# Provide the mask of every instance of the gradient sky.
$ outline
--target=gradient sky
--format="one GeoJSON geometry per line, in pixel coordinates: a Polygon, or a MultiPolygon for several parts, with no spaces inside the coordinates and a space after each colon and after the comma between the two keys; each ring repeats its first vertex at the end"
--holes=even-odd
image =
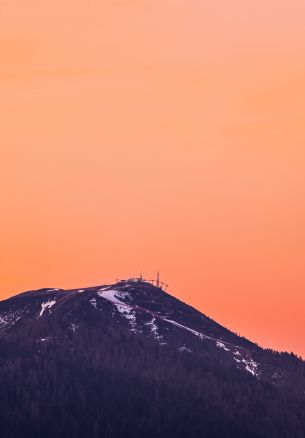
{"type": "Polygon", "coordinates": [[[4,298],[27,289],[46,287],[82,287],[137,275],[140,269],[150,279],[158,267],[171,292],[228,327],[266,346],[305,355],[305,7],[304,0],[220,0],[216,1],[194,0],[0,0],[0,124],[1,152],[0,173],[1,195],[0,297],[4,298]]]}

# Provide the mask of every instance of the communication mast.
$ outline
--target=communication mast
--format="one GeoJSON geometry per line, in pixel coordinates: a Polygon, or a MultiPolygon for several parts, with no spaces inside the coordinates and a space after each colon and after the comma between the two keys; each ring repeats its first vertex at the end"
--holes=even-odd
{"type": "Polygon", "coordinates": [[[156,286],[159,287],[160,287],[160,277],[159,270],[157,271],[156,286]]]}

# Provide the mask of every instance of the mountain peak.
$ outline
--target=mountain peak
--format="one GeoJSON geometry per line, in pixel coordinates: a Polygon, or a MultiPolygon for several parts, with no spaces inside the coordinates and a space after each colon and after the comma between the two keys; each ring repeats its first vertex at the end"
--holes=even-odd
{"type": "Polygon", "coordinates": [[[78,403],[72,419],[66,417],[59,420],[61,425],[69,424],[63,436],[90,437],[108,436],[112,438],[123,436],[137,438],[144,436],[166,438],[208,436],[220,438],[269,438],[273,436],[285,438],[277,421],[271,420],[274,412],[286,412],[284,424],[287,431],[302,430],[300,417],[303,413],[305,384],[305,363],[294,356],[263,349],[254,343],[234,333],[168,293],[158,284],[140,278],[120,281],[111,284],[74,289],[46,288],[25,292],[0,302],[0,368],[6,393],[13,393],[0,401],[0,420],[7,414],[7,424],[12,424],[11,418],[15,418],[21,433],[14,431],[4,436],[11,438],[22,436],[41,436],[41,430],[51,431],[47,438],[58,436],[58,429],[52,428],[54,412],[57,418],[78,403]],[[91,417],[98,425],[107,420],[112,415],[107,434],[90,433],[91,417]],[[45,407],[40,413],[32,402],[28,413],[26,408],[33,392],[39,399],[39,406],[45,407]],[[14,398],[21,403],[15,413],[1,401],[14,398]],[[35,432],[28,420],[32,416],[45,425],[35,432]],[[156,415],[169,425],[161,434],[156,424],[156,415]],[[44,400],[54,404],[47,417],[52,420],[46,428],[44,413],[48,407],[44,400]],[[24,388],[28,384],[25,397],[14,396],[17,388],[24,388]],[[223,431],[232,430],[231,434],[218,434],[219,426],[224,421],[223,431]],[[259,421],[252,413],[254,405],[261,412],[259,421]],[[184,421],[186,427],[181,431],[174,426],[184,421]],[[112,434],[113,426],[119,427],[119,432],[112,434]],[[19,414],[23,408],[26,413],[21,419],[19,414]],[[270,435],[270,420],[275,434],[270,435]],[[287,430],[287,418],[292,423],[287,430]],[[116,406],[109,413],[108,406],[116,406]],[[252,418],[250,427],[247,422],[248,418],[252,418]],[[202,418],[210,419],[202,424],[202,418]],[[135,415],[140,409],[141,417],[135,415]],[[81,429],[85,423],[87,430],[81,429]]]}
{"type": "Polygon", "coordinates": [[[58,328],[76,336],[89,327],[100,330],[110,326],[117,330],[127,332],[131,335],[147,339],[164,348],[169,348],[180,352],[191,353],[195,356],[207,355],[214,361],[234,367],[259,379],[271,381],[280,384],[286,384],[288,380],[286,373],[278,372],[278,365],[270,367],[270,352],[264,350],[256,344],[232,332],[192,307],[182,302],[165,291],[164,283],[148,281],[141,277],[119,280],[112,284],[65,290],[61,288],[45,288],[24,292],[0,303],[0,333],[18,332],[30,328],[37,338],[45,338],[45,333],[51,329],[58,328]]]}

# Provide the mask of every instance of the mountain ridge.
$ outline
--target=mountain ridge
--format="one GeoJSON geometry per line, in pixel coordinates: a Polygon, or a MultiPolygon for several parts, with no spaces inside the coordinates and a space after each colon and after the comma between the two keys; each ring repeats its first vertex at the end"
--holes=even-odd
{"type": "MultiPolygon", "coordinates": [[[[269,350],[259,346],[255,343],[231,331],[187,304],[158,287],[142,279],[131,279],[117,282],[109,285],[102,285],[79,289],[45,288],[26,291],[0,302],[0,332],[5,331],[21,324],[21,322],[30,323],[46,315],[52,318],[62,307],[66,307],[68,301],[77,301],[81,295],[81,301],[90,303],[94,310],[98,309],[97,299],[100,309],[104,306],[109,312],[109,303],[119,315],[128,320],[131,332],[145,332],[144,325],[153,325],[152,329],[156,331],[159,325],[163,326],[163,331],[168,331],[169,327],[180,330],[182,336],[189,335],[198,337],[201,341],[214,342],[217,348],[227,353],[232,352],[234,361],[241,367],[244,363],[244,368],[254,375],[259,375],[256,371],[258,364],[251,358],[246,358],[239,350],[247,352],[246,357],[250,354],[269,350]],[[30,319],[22,310],[22,299],[30,300],[33,308],[30,319]],[[9,308],[12,303],[18,306],[5,317],[5,311],[1,310],[7,304],[9,308]],[[137,320],[137,315],[145,318],[144,324],[137,320]],[[146,321],[146,317],[151,317],[154,321],[146,321]],[[179,313],[174,314],[177,308],[179,313]]],[[[160,340],[165,334],[154,337],[160,340]]],[[[185,346],[185,349],[190,349],[190,346],[185,346]]],[[[179,348],[184,348],[181,344],[179,348]]]]}
{"type": "MultiPolygon", "coordinates": [[[[7,434],[3,438],[21,438],[27,415],[32,419],[28,428],[28,436],[39,437],[48,425],[54,436],[89,437],[135,437],[146,436],[167,438],[187,436],[194,437],[204,433],[213,438],[260,437],[304,437],[305,429],[304,407],[305,401],[305,363],[294,355],[265,349],[222,326],[212,319],[151,283],[137,279],[79,289],[46,288],[26,291],[0,302],[0,384],[10,403],[0,402],[0,410],[7,434]],[[57,405],[71,413],[68,424],[59,431],[50,424],[53,412],[57,405]],[[13,375],[16,375],[20,394],[30,400],[29,408],[19,404],[13,375]],[[141,417],[128,407],[130,403],[138,409],[146,408],[141,417]],[[117,412],[109,410],[109,399],[114,408],[126,413],[123,419],[117,412]],[[11,425],[9,419],[13,414],[18,416],[17,426],[11,425]],[[276,418],[277,409],[287,413],[281,418],[276,418]],[[51,408],[47,401],[49,391],[51,395],[51,408]],[[88,420],[81,412],[90,412],[88,420]],[[108,411],[109,422],[102,413],[108,411]],[[157,423],[151,425],[151,414],[157,423]],[[76,404],[75,411],[68,406],[76,404]],[[49,414],[41,412],[43,406],[49,414]],[[66,401],[63,389],[68,393],[66,401]]],[[[68,420],[63,413],[58,413],[60,423],[68,420]]]]}

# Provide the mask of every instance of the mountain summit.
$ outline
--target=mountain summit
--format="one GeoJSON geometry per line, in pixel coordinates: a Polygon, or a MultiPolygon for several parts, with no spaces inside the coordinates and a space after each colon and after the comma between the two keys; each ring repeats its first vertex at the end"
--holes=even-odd
{"type": "Polygon", "coordinates": [[[107,438],[128,437],[225,437],[305,437],[304,407],[305,403],[305,363],[294,355],[266,350],[225,328],[190,306],[180,301],[159,287],[139,278],[93,287],[68,290],[49,288],[25,292],[0,302],[0,384],[4,395],[0,402],[0,422],[4,438],[34,437],[103,437],[107,438]],[[276,414],[280,408],[282,415],[276,414]]]}

